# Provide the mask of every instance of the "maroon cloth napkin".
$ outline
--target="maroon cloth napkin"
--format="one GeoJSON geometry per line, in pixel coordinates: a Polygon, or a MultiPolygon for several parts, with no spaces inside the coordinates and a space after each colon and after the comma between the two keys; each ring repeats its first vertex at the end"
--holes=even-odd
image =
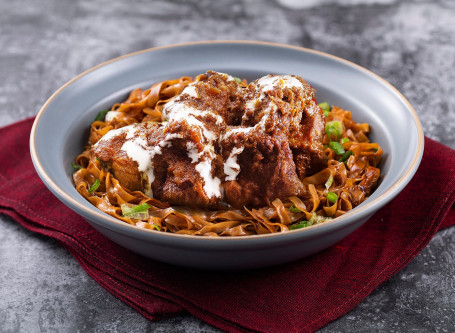
{"type": "Polygon", "coordinates": [[[421,251],[438,229],[455,224],[455,151],[430,139],[425,139],[425,150],[421,166],[413,179],[401,194],[355,232],[337,244],[315,255],[281,266],[245,272],[226,273],[201,271],[177,267],[145,258],[120,247],[94,230],[85,220],[67,208],[48,191],[35,172],[29,154],[29,134],[33,118],[0,129],[0,212],[8,215],[28,229],[56,239],[75,257],[89,275],[112,294],[137,310],[148,319],[155,320],[174,315],[185,310],[204,321],[226,331],[299,332],[313,331],[350,311],[377,287],[401,269],[421,251]]]}

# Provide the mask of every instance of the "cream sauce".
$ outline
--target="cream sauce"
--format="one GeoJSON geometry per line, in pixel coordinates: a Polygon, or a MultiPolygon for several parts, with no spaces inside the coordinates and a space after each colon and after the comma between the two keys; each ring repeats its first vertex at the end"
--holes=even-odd
{"type": "Polygon", "coordinates": [[[244,147],[233,148],[229,156],[224,164],[224,173],[227,175],[225,179],[227,181],[231,181],[235,180],[237,176],[240,172],[240,166],[237,162],[237,157],[244,149],[244,147]]]}

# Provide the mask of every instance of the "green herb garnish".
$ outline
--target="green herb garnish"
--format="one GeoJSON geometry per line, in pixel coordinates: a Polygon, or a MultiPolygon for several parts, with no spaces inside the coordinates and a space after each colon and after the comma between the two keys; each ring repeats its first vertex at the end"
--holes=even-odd
{"type": "Polygon", "coordinates": [[[301,221],[300,223],[296,224],[290,226],[290,230],[294,230],[307,227],[308,226],[308,221],[301,221]]]}
{"type": "Polygon", "coordinates": [[[333,218],[329,217],[320,216],[313,212],[313,214],[308,223],[310,225],[316,224],[323,223],[332,219],[333,218]]]}
{"type": "Polygon", "coordinates": [[[320,102],[319,107],[324,111],[330,112],[331,110],[331,105],[329,103],[325,102],[321,103],[320,102]]]}
{"type": "Polygon", "coordinates": [[[236,77],[234,77],[235,81],[237,81],[237,83],[241,84],[242,82],[242,80],[240,78],[236,77]]]}
{"type": "Polygon", "coordinates": [[[340,134],[343,132],[343,126],[340,121],[335,120],[326,123],[325,130],[327,131],[328,128],[333,128],[337,130],[340,134]]]}
{"type": "Polygon", "coordinates": [[[329,121],[331,122],[327,122],[325,126],[325,133],[330,137],[328,138],[332,141],[338,141],[340,136],[343,131],[343,127],[341,123],[342,122],[336,121],[329,121]]]}
{"type": "Polygon", "coordinates": [[[122,212],[123,217],[127,217],[139,219],[143,219],[148,218],[148,210],[151,206],[146,203],[144,203],[135,206],[131,206],[126,204],[122,204],[121,206],[122,212]]]}
{"type": "Polygon", "coordinates": [[[94,121],[104,121],[106,114],[110,111],[108,110],[102,110],[104,111],[100,111],[95,118],[94,121]]]}
{"type": "Polygon", "coordinates": [[[82,169],[82,166],[73,162],[72,165],[73,169],[78,170],[82,169]]]}
{"type": "Polygon", "coordinates": [[[292,212],[297,212],[295,213],[301,212],[303,212],[294,205],[296,204],[293,204],[290,208],[289,206],[289,211],[292,212]]]}
{"type": "Polygon", "coordinates": [[[348,160],[348,159],[353,153],[353,152],[349,150],[349,151],[346,152],[339,160],[340,162],[344,162],[348,160]]]}
{"type": "Polygon", "coordinates": [[[160,227],[157,225],[153,223],[153,225],[156,230],[161,231],[160,227]]]}
{"type": "Polygon", "coordinates": [[[341,144],[349,142],[349,139],[347,138],[342,138],[340,141],[341,144]]]}
{"type": "Polygon", "coordinates": [[[333,176],[331,173],[328,179],[325,184],[326,189],[329,189],[331,186],[333,182],[333,176]]]}
{"type": "Polygon", "coordinates": [[[94,183],[90,186],[89,191],[91,193],[92,193],[97,190],[100,185],[100,180],[98,179],[96,179],[94,183]]]}
{"type": "Polygon", "coordinates": [[[329,147],[338,155],[342,155],[345,154],[345,151],[343,147],[339,142],[332,141],[329,143],[329,147]]]}
{"type": "Polygon", "coordinates": [[[327,195],[327,200],[333,203],[336,203],[338,198],[338,197],[335,193],[331,192],[328,192],[327,195]]]}

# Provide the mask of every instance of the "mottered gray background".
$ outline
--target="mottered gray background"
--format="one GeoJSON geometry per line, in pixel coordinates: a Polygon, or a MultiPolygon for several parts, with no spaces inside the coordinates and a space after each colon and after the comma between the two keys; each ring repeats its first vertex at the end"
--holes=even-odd
{"type": "MultiPolygon", "coordinates": [[[[220,1],[194,1],[20,0],[12,1],[0,0],[0,127],[35,115],[48,97],[64,83],[83,71],[106,60],[131,52],[151,47],[191,41],[233,39],[268,41],[302,46],[330,53],[345,58],[369,69],[388,80],[406,96],[417,111],[426,135],[455,149],[455,0],[426,1],[422,0],[321,0],[295,1],[291,0],[261,1],[234,0],[220,1]]],[[[52,240],[29,232],[7,217],[0,215],[0,332],[169,332],[214,332],[218,330],[186,314],[152,323],[112,296],[87,275],[72,256],[52,240]]],[[[455,331],[455,227],[438,232],[427,247],[405,268],[376,290],[351,312],[323,328],[321,332],[379,331],[450,332],[455,331]]]]}

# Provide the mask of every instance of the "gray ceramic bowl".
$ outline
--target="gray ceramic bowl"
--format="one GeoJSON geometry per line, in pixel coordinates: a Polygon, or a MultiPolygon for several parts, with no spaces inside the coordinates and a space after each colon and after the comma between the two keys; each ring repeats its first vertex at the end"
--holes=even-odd
{"type": "Polygon", "coordinates": [[[420,123],[415,112],[409,103],[395,88],[373,73],[348,61],[323,53],[298,47],[257,42],[226,41],[222,42],[205,42],[155,48],[130,54],[107,62],[88,70],[67,83],[51,96],[37,115],[31,134],[30,143],[32,159],[38,174],[49,189],[67,206],[85,218],[95,228],[109,238],[132,251],[157,260],[184,266],[213,269],[241,269],[268,266],[287,262],[313,254],[337,242],[354,231],[400,192],[410,180],[418,168],[423,150],[423,135],[420,123]],[[88,138],[88,125],[98,112],[125,98],[129,91],[137,87],[145,88],[158,81],[187,75],[194,76],[208,70],[213,70],[252,80],[270,73],[295,74],[303,77],[318,90],[318,101],[326,101],[352,111],[355,121],[371,123],[371,139],[381,145],[384,151],[384,158],[381,165],[382,175],[380,185],[367,201],[341,217],[326,223],[286,233],[230,238],[209,238],[170,234],[136,228],[120,221],[98,210],[88,202],[75,190],[72,180],[71,162],[81,151],[88,138]]]}

